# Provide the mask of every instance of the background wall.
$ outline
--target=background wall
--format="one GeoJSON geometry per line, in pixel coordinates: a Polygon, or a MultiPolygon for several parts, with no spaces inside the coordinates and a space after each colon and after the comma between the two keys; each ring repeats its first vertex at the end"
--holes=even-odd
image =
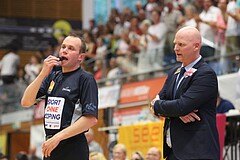
{"type": "Polygon", "coordinates": [[[82,19],[82,0],[50,0],[46,1],[40,0],[1,0],[0,3],[0,16],[5,17],[19,17],[24,18],[22,17],[29,18],[33,18],[52,19],[60,19],[77,20],[81,21],[82,19]]]}

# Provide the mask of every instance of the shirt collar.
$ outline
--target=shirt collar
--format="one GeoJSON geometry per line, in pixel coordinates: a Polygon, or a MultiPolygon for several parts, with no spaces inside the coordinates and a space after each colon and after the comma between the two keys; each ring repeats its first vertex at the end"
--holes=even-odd
{"type": "MultiPolygon", "coordinates": [[[[190,65],[185,66],[185,69],[187,71],[191,68],[199,61],[201,61],[199,60],[203,57],[200,55],[196,60],[189,64],[190,65]]],[[[180,67],[184,67],[182,63],[182,66],[180,67]]]]}

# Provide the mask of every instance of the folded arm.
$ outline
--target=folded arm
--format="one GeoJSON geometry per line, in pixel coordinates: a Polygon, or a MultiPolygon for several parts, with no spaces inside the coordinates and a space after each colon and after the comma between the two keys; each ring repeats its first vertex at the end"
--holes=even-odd
{"type": "MultiPolygon", "coordinates": [[[[178,117],[185,123],[187,123],[194,122],[195,120],[199,121],[201,120],[200,117],[195,113],[199,111],[197,110],[195,110],[190,113],[184,116],[183,116],[178,117]]],[[[156,101],[159,100],[160,100],[159,95],[155,95],[157,96],[151,101],[150,106],[150,111],[155,118],[157,116],[155,112],[154,113],[154,109],[153,107],[156,101]]]]}

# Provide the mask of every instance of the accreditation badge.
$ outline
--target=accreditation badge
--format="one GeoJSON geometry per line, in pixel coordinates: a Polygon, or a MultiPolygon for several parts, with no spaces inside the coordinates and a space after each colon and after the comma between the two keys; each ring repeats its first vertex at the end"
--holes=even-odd
{"type": "Polygon", "coordinates": [[[47,92],[49,93],[47,94],[51,94],[51,93],[55,85],[55,82],[52,80],[49,87],[47,92]]]}
{"type": "Polygon", "coordinates": [[[48,97],[47,101],[47,105],[46,105],[44,114],[45,126],[46,129],[60,129],[61,125],[62,114],[63,110],[64,102],[65,104],[65,99],[61,97],[48,97]]]}

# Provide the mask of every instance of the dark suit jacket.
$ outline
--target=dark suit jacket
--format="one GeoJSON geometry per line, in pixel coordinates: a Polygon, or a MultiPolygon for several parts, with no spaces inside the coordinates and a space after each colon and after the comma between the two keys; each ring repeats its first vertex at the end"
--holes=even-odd
{"type": "MultiPolygon", "coordinates": [[[[165,133],[166,131],[166,125],[170,120],[170,128],[172,147],[174,153],[177,158],[182,159],[209,159],[218,160],[220,159],[219,144],[218,134],[216,124],[216,101],[218,89],[217,77],[214,71],[201,59],[198,63],[192,67],[198,70],[190,76],[185,76],[180,85],[176,93],[176,97],[174,100],[173,93],[174,85],[178,74],[175,73],[178,67],[173,68],[169,72],[168,77],[160,93],[159,92],[160,99],[154,105],[154,110],[157,116],[162,116],[167,117],[165,124],[165,133]],[[199,121],[191,122],[185,124],[179,117],[188,114],[194,110],[198,110],[197,115],[202,119],[199,121]]],[[[169,154],[169,148],[165,141],[165,135],[164,137],[164,158],[169,154]]]]}

